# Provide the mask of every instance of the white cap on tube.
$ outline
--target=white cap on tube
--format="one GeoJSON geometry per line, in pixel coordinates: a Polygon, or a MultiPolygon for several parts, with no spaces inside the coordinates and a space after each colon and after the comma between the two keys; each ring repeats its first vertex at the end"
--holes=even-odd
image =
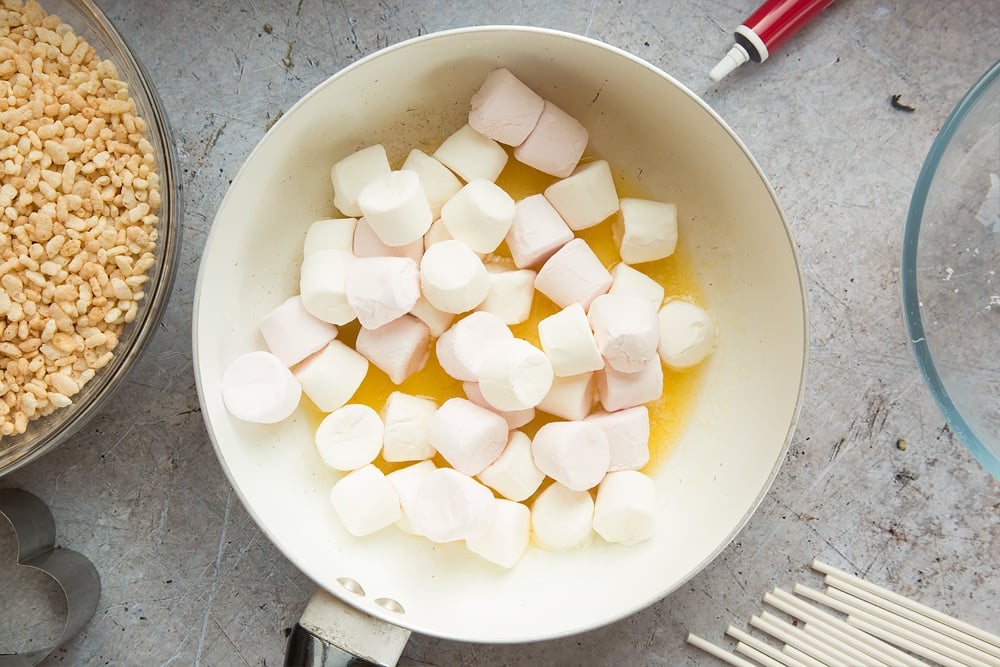
{"type": "Polygon", "coordinates": [[[740,44],[734,44],[724,58],[710,71],[709,76],[713,82],[718,82],[733,71],[750,60],[749,52],[740,44]]]}

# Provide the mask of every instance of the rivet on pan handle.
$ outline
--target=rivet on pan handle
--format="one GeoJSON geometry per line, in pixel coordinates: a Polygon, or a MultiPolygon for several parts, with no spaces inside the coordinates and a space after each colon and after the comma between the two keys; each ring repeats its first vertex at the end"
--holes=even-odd
{"type": "Polygon", "coordinates": [[[99,574],[91,562],[78,552],[54,546],[56,531],[52,514],[42,500],[26,491],[15,489],[0,489],[0,516],[6,519],[13,528],[18,549],[18,565],[39,569],[52,578],[64,593],[67,607],[67,618],[63,631],[54,646],[28,653],[0,655],[0,667],[30,667],[39,663],[69,638],[76,635],[92,618],[100,601],[101,587],[99,574]]]}

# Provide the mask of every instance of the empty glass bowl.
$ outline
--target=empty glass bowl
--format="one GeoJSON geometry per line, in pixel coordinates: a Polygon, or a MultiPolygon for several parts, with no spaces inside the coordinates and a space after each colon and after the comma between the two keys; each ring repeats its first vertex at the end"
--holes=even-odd
{"type": "Polygon", "coordinates": [[[953,432],[992,475],[1000,480],[1000,60],[968,92],[950,114],[930,150],[917,180],[905,228],[902,259],[902,283],[904,314],[910,340],[923,377],[953,432]]]}

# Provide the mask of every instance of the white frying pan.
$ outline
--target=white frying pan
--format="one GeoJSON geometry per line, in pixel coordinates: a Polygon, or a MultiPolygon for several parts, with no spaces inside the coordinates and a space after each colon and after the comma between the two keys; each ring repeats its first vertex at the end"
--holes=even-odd
{"type": "Polygon", "coordinates": [[[668,75],[627,53],[589,39],[553,31],[519,27],[483,27],[427,35],[377,52],[329,78],[288,111],[260,142],[234,180],[218,212],[202,258],[194,312],[194,359],[205,422],[227,476],[258,525],[289,559],[320,587],[363,613],[416,632],[457,640],[497,643],[539,640],[581,632],[620,619],[664,597],[702,569],[731,541],[757,507],[782,462],[798,413],[806,360],[806,317],[802,282],[794,247],[773,190],[740,140],[713,111],[668,75]],[[328,502],[328,491],[339,475],[323,465],[311,442],[316,419],[302,410],[280,425],[262,426],[238,422],[224,410],[219,387],[224,368],[239,354],[264,347],[257,329],[263,315],[297,291],[303,232],[312,221],[333,215],[329,168],[334,161],[364,146],[381,141],[397,164],[412,146],[433,146],[465,122],[469,99],[486,74],[501,65],[581,121],[590,131],[590,148],[653,196],[678,203],[682,242],[693,256],[704,297],[722,332],[719,347],[709,362],[688,428],[654,473],[661,505],[655,539],[631,548],[600,543],[568,554],[532,548],[510,572],[472,556],[458,543],[437,545],[391,528],[365,538],[354,538],[341,527],[328,502]]]}

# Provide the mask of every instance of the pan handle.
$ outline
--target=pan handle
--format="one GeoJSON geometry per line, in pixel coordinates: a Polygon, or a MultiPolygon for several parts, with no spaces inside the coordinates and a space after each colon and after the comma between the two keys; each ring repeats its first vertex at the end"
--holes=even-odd
{"type": "Polygon", "coordinates": [[[319,589],[314,593],[300,619],[293,629],[289,637],[284,663],[285,667],[395,667],[410,635],[410,631],[368,615],[350,606],[323,589],[319,589]]]}

